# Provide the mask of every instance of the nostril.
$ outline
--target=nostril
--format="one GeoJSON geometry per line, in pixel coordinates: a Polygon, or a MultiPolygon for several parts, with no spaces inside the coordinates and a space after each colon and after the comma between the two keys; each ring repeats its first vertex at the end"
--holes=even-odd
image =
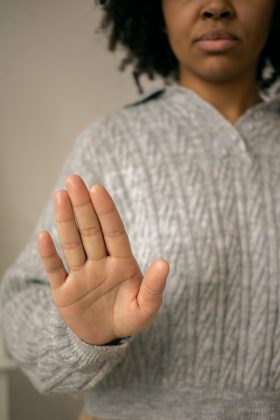
{"type": "Polygon", "coordinates": [[[227,10],[222,11],[224,12],[213,11],[215,10],[211,11],[207,10],[208,11],[204,11],[202,15],[204,19],[210,19],[208,18],[219,19],[228,19],[232,17],[232,15],[231,11],[227,10]]]}
{"type": "Polygon", "coordinates": [[[220,16],[223,18],[227,18],[231,16],[229,15],[231,15],[229,11],[226,11],[222,13],[221,14],[220,16]]]}
{"type": "Polygon", "coordinates": [[[210,18],[214,15],[210,12],[207,12],[207,11],[203,13],[203,16],[206,18],[210,18]]]}

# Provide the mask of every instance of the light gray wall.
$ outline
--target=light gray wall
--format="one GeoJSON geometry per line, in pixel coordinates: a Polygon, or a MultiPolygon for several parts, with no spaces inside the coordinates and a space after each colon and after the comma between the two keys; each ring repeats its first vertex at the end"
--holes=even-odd
{"type": "MultiPolygon", "coordinates": [[[[121,53],[111,55],[106,49],[105,36],[95,33],[101,15],[93,0],[0,0],[0,146],[1,231],[0,276],[15,258],[27,239],[39,215],[47,200],[57,178],[62,164],[78,133],[89,123],[99,116],[112,111],[129,101],[133,100],[138,94],[129,71],[125,74],[119,73],[117,69],[121,53]]],[[[69,397],[43,397],[38,394],[18,370],[11,375],[11,419],[16,420],[75,419],[81,405],[80,399],[69,397]]],[[[145,82],[147,90],[156,87],[159,83],[152,84],[145,82]]]]}

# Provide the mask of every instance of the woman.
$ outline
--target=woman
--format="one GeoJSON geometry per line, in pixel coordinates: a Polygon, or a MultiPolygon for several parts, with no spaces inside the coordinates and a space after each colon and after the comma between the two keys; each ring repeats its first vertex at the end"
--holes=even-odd
{"type": "Polygon", "coordinates": [[[166,87],[91,125],[78,139],[74,150],[64,166],[54,199],[55,218],[49,205],[37,226],[39,251],[42,264],[36,251],[36,235],[6,274],[1,291],[1,315],[9,349],[37,388],[43,392],[68,392],[87,391],[84,418],[119,419],[272,419],[280,416],[279,316],[280,234],[279,160],[280,156],[280,98],[265,100],[260,89],[272,85],[280,74],[280,54],[277,48],[279,36],[279,4],[274,0],[223,0],[111,1],[104,3],[103,28],[110,28],[110,46],[113,51],[119,42],[128,48],[128,54],[122,65],[132,63],[138,85],[140,74],[161,74],[169,83],[166,87]],[[268,60],[272,68],[271,78],[265,78],[264,70],[268,60]],[[66,188],[60,188],[66,177],[66,188]],[[62,248],[64,259],[59,256],[62,248]]]}

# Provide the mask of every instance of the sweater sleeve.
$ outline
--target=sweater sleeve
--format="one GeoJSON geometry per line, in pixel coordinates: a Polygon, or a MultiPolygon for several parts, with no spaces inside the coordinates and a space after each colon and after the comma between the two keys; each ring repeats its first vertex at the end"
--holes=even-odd
{"type": "MultiPolygon", "coordinates": [[[[62,256],[55,225],[52,198],[43,212],[29,241],[15,262],[6,272],[0,286],[0,319],[8,349],[15,360],[31,381],[37,390],[41,392],[71,393],[90,389],[108,373],[124,356],[132,337],[125,338],[118,343],[110,343],[104,346],[89,345],[81,340],[69,329],[60,316],[53,302],[50,287],[37,250],[37,233],[42,230],[48,230],[51,234],[58,250],[62,256]]],[[[63,187],[65,178],[68,174],[75,173],[81,175],[89,187],[96,182],[103,183],[102,172],[102,163],[98,154],[98,148],[94,147],[94,137],[101,137],[105,133],[95,128],[89,127],[78,137],[73,150],[65,164],[55,190],[63,187]]]]}

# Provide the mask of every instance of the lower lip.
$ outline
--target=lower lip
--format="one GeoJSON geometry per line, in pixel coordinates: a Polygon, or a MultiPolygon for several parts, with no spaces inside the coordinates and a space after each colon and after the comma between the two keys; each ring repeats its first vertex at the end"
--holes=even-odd
{"type": "Polygon", "coordinates": [[[228,50],[233,48],[237,45],[239,41],[237,40],[221,39],[217,39],[219,40],[201,40],[197,41],[197,44],[200,49],[204,51],[213,52],[220,52],[228,50]]]}

